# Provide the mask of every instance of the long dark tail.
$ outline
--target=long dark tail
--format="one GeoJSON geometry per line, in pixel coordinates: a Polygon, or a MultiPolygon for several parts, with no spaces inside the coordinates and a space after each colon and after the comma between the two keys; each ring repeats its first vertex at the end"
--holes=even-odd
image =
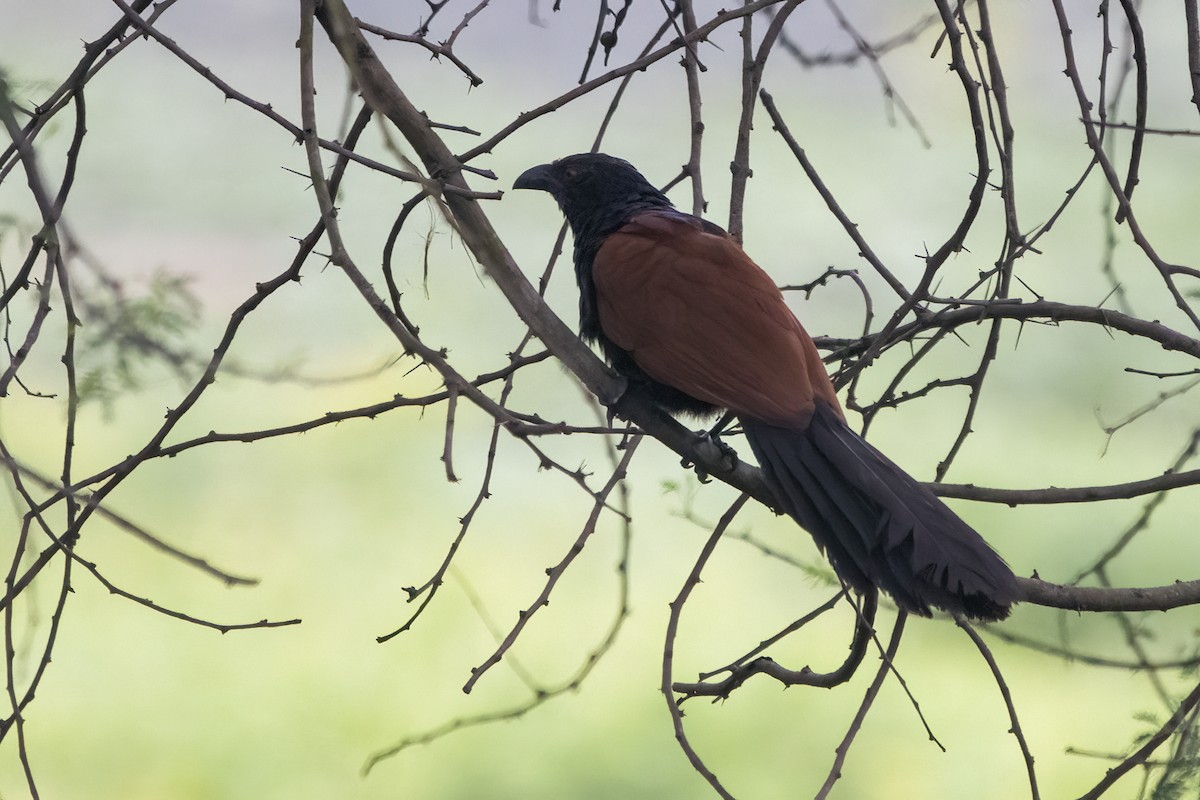
{"type": "Polygon", "coordinates": [[[1019,591],[1012,571],[987,543],[933,494],[851,430],[833,409],[820,402],[809,427],[799,431],[743,419],[743,428],[767,480],[785,511],[810,533],[829,558],[838,574],[859,592],[877,586],[891,595],[901,608],[928,617],[931,607],[988,621],[1006,618],[1019,591]]]}

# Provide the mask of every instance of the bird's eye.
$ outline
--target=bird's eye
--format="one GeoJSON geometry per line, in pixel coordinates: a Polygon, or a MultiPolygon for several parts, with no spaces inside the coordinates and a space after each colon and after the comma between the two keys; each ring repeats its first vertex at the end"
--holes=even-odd
{"type": "Polygon", "coordinates": [[[575,166],[569,166],[565,168],[563,175],[567,181],[576,181],[582,174],[582,168],[575,166]]]}

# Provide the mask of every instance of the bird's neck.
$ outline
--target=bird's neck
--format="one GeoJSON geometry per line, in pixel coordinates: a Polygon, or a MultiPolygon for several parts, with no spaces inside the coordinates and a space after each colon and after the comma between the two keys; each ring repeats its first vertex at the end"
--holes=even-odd
{"type": "Polygon", "coordinates": [[[580,243],[591,244],[597,249],[605,237],[613,233],[639,214],[649,210],[660,209],[673,209],[672,205],[656,192],[656,196],[652,195],[622,203],[584,209],[563,209],[571,228],[576,243],[577,253],[580,243]]]}

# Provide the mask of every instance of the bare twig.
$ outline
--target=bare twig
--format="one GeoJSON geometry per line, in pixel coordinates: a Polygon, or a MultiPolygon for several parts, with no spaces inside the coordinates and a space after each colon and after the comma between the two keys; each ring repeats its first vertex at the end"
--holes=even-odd
{"type": "Polygon", "coordinates": [[[469,693],[481,677],[500,660],[517,639],[525,626],[538,610],[548,604],[550,595],[558,582],[574,560],[583,550],[588,540],[595,530],[601,513],[605,508],[607,498],[625,477],[625,470],[642,437],[633,437],[627,444],[623,456],[606,485],[602,488],[580,533],[565,556],[547,571],[547,580],[540,594],[528,608],[519,614],[519,619],[501,644],[484,662],[471,670],[471,676],[464,686],[462,691],[469,693]]]}
{"type": "Polygon", "coordinates": [[[1200,2],[1196,0],[1183,0],[1186,24],[1188,60],[1190,79],[1193,92],[1191,100],[1200,113],[1200,2]]]}
{"type": "Polygon", "coordinates": [[[742,493],[721,517],[701,551],[697,560],[675,599],[670,605],[670,611],[663,651],[661,689],[673,721],[675,737],[693,767],[720,796],[729,800],[733,797],[716,776],[706,765],[689,741],[684,728],[682,709],[674,694],[673,684],[674,647],[683,607],[695,586],[699,584],[702,570],[714,551],[718,542],[749,497],[742,493]]]}
{"type": "Polygon", "coordinates": [[[990,669],[999,689],[1010,719],[1011,725],[1010,731],[1016,739],[1027,771],[1032,800],[1039,800],[1040,796],[1033,757],[1018,719],[1016,707],[1008,684],[1005,680],[993,655],[982,638],[967,621],[959,617],[956,621],[960,628],[965,631],[981,654],[990,669]]]}
{"type": "Polygon", "coordinates": [[[823,800],[828,797],[838,779],[840,779],[849,750],[887,676],[891,673],[893,661],[901,641],[907,615],[902,611],[897,618],[888,646],[881,657],[881,663],[858,708],[842,740],[835,749],[835,757],[825,781],[813,800],[823,800]]]}

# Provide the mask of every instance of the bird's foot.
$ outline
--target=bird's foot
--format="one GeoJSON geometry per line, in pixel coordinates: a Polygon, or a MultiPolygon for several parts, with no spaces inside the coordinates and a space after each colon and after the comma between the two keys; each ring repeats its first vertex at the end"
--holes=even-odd
{"type": "Polygon", "coordinates": [[[728,444],[716,433],[707,431],[698,432],[698,438],[705,439],[718,449],[722,465],[726,470],[731,471],[738,465],[739,459],[736,451],[732,446],[728,444]]]}
{"type": "MultiPolygon", "coordinates": [[[[733,447],[724,442],[719,436],[719,432],[724,426],[719,424],[711,430],[696,431],[697,447],[711,446],[716,448],[721,466],[724,471],[732,471],[739,462],[737,454],[733,447]]],[[[694,468],[700,483],[707,483],[711,481],[711,477],[708,471],[689,459],[683,458],[680,465],[686,468],[694,468]]]]}

